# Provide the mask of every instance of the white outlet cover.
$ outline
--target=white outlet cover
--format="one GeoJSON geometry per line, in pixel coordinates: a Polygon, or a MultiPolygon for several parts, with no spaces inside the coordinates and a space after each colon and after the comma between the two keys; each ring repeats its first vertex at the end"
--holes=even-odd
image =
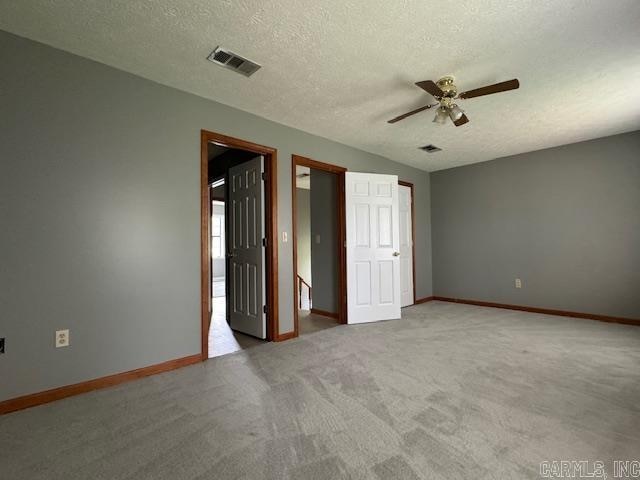
{"type": "Polygon", "coordinates": [[[521,279],[517,278],[515,280],[515,287],[517,288],[521,288],[522,286],[521,279]]]}
{"type": "Polygon", "coordinates": [[[55,344],[56,348],[66,347],[70,345],[69,330],[67,329],[63,330],[60,330],[56,331],[55,344]]]}

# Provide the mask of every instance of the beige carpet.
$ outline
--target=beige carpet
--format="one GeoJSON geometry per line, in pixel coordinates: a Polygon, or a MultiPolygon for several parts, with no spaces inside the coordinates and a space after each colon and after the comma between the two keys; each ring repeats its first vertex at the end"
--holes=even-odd
{"type": "Polygon", "coordinates": [[[540,462],[556,460],[603,461],[610,470],[612,460],[638,460],[640,456],[640,328],[607,323],[435,302],[402,310],[404,320],[326,329],[289,342],[265,344],[191,367],[0,417],[0,462],[2,479],[37,479],[275,479],[506,479],[539,478],[540,462]]]}

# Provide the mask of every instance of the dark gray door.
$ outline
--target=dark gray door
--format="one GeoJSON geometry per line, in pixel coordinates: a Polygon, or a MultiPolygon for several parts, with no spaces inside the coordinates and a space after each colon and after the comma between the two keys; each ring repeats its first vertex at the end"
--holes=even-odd
{"type": "Polygon", "coordinates": [[[263,157],[259,157],[231,168],[229,172],[229,200],[230,229],[228,241],[229,270],[228,274],[230,286],[229,317],[230,326],[234,330],[264,339],[266,338],[266,316],[264,312],[265,286],[265,250],[263,245],[264,229],[264,183],[262,178],[264,162],[263,157]]]}

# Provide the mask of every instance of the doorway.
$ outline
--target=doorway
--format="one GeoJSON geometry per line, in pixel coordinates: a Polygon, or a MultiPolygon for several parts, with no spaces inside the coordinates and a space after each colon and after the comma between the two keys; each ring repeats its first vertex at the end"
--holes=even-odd
{"type": "Polygon", "coordinates": [[[415,265],[415,219],[414,196],[414,187],[413,183],[399,180],[399,206],[400,248],[401,295],[401,306],[406,307],[414,304],[416,296],[415,265]]]}
{"type": "Polygon", "coordinates": [[[344,178],[345,168],[317,161],[297,155],[292,155],[292,192],[294,299],[294,332],[296,336],[332,327],[346,322],[346,277],[344,195],[344,178]]]}
{"type": "Polygon", "coordinates": [[[276,171],[277,153],[275,149],[211,132],[201,131],[201,356],[203,360],[260,343],[264,340],[277,341],[282,339],[278,333],[277,277],[277,238],[276,171]]]}

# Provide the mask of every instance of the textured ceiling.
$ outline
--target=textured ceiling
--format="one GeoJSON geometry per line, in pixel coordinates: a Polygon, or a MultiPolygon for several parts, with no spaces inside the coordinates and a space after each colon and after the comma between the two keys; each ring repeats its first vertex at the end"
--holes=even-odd
{"type": "Polygon", "coordinates": [[[112,0],[0,0],[0,28],[228,105],[422,169],[435,170],[633,130],[640,128],[640,0],[481,0],[454,2],[415,0],[268,0],[112,0]],[[446,74],[455,74],[460,91],[516,77],[522,82],[520,90],[460,102],[472,122],[460,128],[432,124],[433,113],[425,112],[391,126],[385,120],[433,100],[412,84],[417,80],[436,79],[446,74]],[[217,44],[264,65],[252,78],[246,78],[204,60],[217,44]],[[430,142],[444,151],[427,155],[416,148],[430,142]]]}

